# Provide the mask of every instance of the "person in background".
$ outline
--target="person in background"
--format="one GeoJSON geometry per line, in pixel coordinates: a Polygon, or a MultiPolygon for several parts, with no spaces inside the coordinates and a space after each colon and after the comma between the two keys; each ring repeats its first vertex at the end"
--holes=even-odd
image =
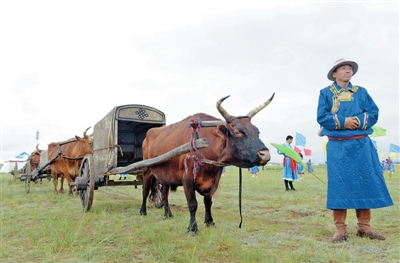
{"type": "Polygon", "coordinates": [[[390,156],[389,158],[388,156],[387,161],[387,167],[388,173],[389,171],[392,175],[393,174],[395,170],[394,168],[394,164],[390,156]]]}
{"type": "Polygon", "coordinates": [[[224,166],[222,169],[222,175],[223,177],[226,171],[226,167],[224,166]]]}
{"type": "MultiPolygon", "coordinates": [[[[297,170],[298,168],[298,175],[299,179],[303,179],[303,176],[302,175],[304,174],[303,169],[303,164],[301,163],[296,164],[298,165],[297,170]]],[[[301,159],[302,160],[303,160],[303,156],[301,152],[298,153],[301,159]]]]}
{"type": "Polygon", "coordinates": [[[383,172],[383,174],[386,169],[386,162],[387,161],[383,160],[381,162],[383,172]]]}
{"type": "Polygon", "coordinates": [[[126,180],[127,176],[127,174],[125,173],[121,173],[123,174],[120,174],[119,180],[123,179],[122,178],[123,176],[124,179],[122,180],[126,180]]]}
{"type": "Polygon", "coordinates": [[[313,170],[311,159],[309,159],[309,161],[307,163],[307,171],[311,173],[314,172],[314,168],[313,170]]]}
{"type": "MultiPolygon", "coordinates": [[[[283,162],[283,178],[286,192],[291,190],[293,191],[297,190],[293,187],[293,181],[298,181],[297,170],[297,163],[291,158],[285,155],[284,154],[284,153],[279,150],[277,150],[278,154],[283,155],[284,155],[283,162]],[[290,185],[290,190],[289,188],[290,185]]],[[[289,134],[286,138],[286,143],[282,144],[283,145],[292,149],[291,143],[293,142],[293,137],[289,134]]]]}
{"type": "Polygon", "coordinates": [[[317,121],[320,125],[319,136],[328,136],[328,142],[326,146],[327,158],[327,167],[328,183],[326,208],[333,210],[333,218],[336,229],[331,242],[341,242],[347,240],[347,231],[345,222],[348,209],[355,209],[356,215],[358,221],[357,236],[366,237],[370,239],[385,240],[384,236],[375,232],[370,225],[371,217],[371,209],[386,207],[394,205],[387,188],[376,148],[369,136],[373,131],[371,127],[377,123],[379,110],[374,101],[365,88],[353,85],[350,81],[358,70],[358,63],[339,58],[328,72],[328,77],[333,83],[320,90],[317,111],[317,121]]]}
{"type": "Polygon", "coordinates": [[[258,174],[259,170],[258,166],[254,166],[250,168],[249,167],[249,172],[251,173],[253,178],[256,177],[254,178],[258,178],[258,174]]]}

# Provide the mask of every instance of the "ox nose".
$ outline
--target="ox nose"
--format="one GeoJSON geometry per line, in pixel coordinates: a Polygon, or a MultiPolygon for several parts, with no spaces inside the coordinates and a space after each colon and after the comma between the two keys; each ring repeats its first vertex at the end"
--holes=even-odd
{"type": "Polygon", "coordinates": [[[270,159],[270,153],[268,149],[264,150],[262,150],[258,152],[258,156],[259,156],[261,161],[260,162],[261,165],[263,165],[267,164],[270,159]]]}

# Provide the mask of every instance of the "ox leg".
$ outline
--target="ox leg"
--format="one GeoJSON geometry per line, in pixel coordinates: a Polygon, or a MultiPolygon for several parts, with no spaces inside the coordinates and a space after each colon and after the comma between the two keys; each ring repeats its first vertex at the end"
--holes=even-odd
{"type": "Polygon", "coordinates": [[[174,217],[170,209],[168,200],[168,196],[170,188],[170,186],[165,184],[163,184],[162,187],[162,200],[164,207],[164,215],[166,218],[170,218],[174,217]]]}
{"type": "Polygon", "coordinates": [[[212,213],[211,215],[212,198],[207,196],[204,196],[205,214],[205,221],[204,221],[207,226],[215,226],[215,223],[213,222],[212,213]]]}
{"type": "Polygon", "coordinates": [[[190,179],[186,179],[183,185],[186,197],[190,214],[190,220],[188,228],[188,232],[189,231],[196,233],[198,232],[198,227],[196,221],[196,213],[198,205],[198,204],[195,193],[194,186],[194,182],[190,179]]]}
{"type": "Polygon", "coordinates": [[[52,172],[52,176],[54,188],[54,193],[57,194],[58,194],[57,187],[58,180],[57,175],[57,174],[52,172]]]}
{"type": "MultiPolygon", "coordinates": [[[[64,193],[63,185],[64,183],[64,176],[62,175],[60,175],[60,193],[64,193]]],[[[56,180],[58,181],[58,174],[56,177],[57,179],[56,180]]]]}
{"type": "Polygon", "coordinates": [[[69,190],[69,195],[72,196],[73,196],[73,189],[70,184],[70,183],[75,181],[76,177],[77,176],[70,177],[71,181],[68,182],[69,190]]]}
{"type": "Polygon", "coordinates": [[[147,210],[146,206],[147,198],[149,194],[150,190],[150,186],[151,180],[153,176],[150,173],[150,169],[143,168],[143,176],[142,195],[142,205],[140,211],[140,215],[147,215],[147,210]]]}

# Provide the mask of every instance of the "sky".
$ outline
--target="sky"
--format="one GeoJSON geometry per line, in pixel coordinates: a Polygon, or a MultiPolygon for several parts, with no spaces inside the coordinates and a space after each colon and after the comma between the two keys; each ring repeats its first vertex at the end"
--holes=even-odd
{"type": "Polygon", "coordinates": [[[337,59],[344,58],[358,62],[359,69],[351,84],[365,87],[380,109],[377,125],[388,130],[386,136],[375,138],[379,151],[388,156],[390,143],[399,144],[399,1],[364,2],[234,1],[52,1],[14,1],[0,0],[0,134],[1,162],[23,151],[31,153],[39,142],[39,149],[47,149],[47,144],[83,135],[85,129],[94,125],[116,106],[128,104],[141,104],[151,106],[165,113],[167,126],[200,111],[222,119],[215,106],[217,99],[230,95],[221,105],[233,116],[244,115],[276,93],[273,102],[252,118],[252,123],[259,128],[261,139],[271,151],[271,162],[282,162],[271,143],[284,143],[287,135],[302,134],[306,139],[306,148],[312,150],[312,163],[323,163],[325,159],[323,145],[327,138],[317,136],[319,125],[316,120],[319,91],[332,83],[326,75],[337,59]],[[39,130],[39,140],[35,139],[39,130]]]}

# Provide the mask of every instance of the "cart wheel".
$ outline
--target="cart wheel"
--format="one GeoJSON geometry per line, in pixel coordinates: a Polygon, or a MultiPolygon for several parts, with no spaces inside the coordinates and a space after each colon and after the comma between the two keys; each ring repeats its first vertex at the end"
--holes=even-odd
{"type": "Polygon", "coordinates": [[[162,186],[161,182],[157,181],[156,184],[155,189],[150,192],[147,201],[148,199],[149,204],[151,204],[151,206],[157,208],[161,208],[163,207],[162,198],[162,194],[161,192],[162,186]]]}
{"type": "Polygon", "coordinates": [[[80,190],[79,192],[79,196],[81,201],[81,205],[83,212],[86,212],[90,210],[93,201],[93,197],[95,184],[95,179],[93,163],[93,156],[91,155],[86,155],[82,163],[79,177],[81,177],[81,179],[85,179],[86,182],[87,180],[87,185],[85,190],[80,190]]]}
{"type": "Polygon", "coordinates": [[[25,192],[28,193],[30,192],[30,188],[31,174],[31,166],[30,162],[27,162],[26,168],[26,172],[25,187],[25,192]]]}
{"type": "Polygon", "coordinates": [[[161,182],[157,182],[157,190],[156,197],[157,195],[156,200],[155,207],[157,208],[161,208],[163,207],[162,198],[161,190],[162,186],[161,182]]]}

